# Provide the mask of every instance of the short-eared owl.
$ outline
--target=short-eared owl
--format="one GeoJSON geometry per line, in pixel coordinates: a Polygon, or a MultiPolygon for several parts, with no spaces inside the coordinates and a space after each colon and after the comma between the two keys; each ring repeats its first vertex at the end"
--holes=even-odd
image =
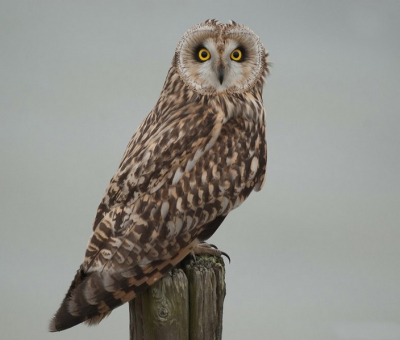
{"type": "Polygon", "coordinates": [[[257,191],[262,188],[266,169],[267,154],[265,132],[265,112],[262,99],[262,89],[268,70],[267,54],[258,37],[248,28],[234,22],[223,24],[215,20],[208,20],[189,29],[180,40],[158,102],[130,140],[118,170],[111,180],[97,211],[93,226],[93,230],[84,259],[59,309],[50,324],[50,331],[64,330],[82,322],[97,323],[115,308],[134,298],[169,271],[190,253],[199,249],[199,243],[210,238],[231,210],[239,206],[253,190],[257,191]]]}

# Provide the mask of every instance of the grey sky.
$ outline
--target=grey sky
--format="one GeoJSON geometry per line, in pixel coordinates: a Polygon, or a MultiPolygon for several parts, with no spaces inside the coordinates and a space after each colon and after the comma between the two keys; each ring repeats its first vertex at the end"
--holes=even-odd
{"type": "Polygon", "coordinates": [[[400,192],[399,131],[400,85],[400,2],[396,1],[162,1],[31,1],[1,0],[0,5],[0,206],[2,235],[0,239],[0,330],[2,339],[128,339],[128,307],[120,307],[98,326],[90,328],[81,325],[57,334],[46,333],[48,321],[58,307],[83,257],[97,206],[131,136],[158,98],[178,40],[189,27],[211,17],[226,21],[233,19],[250,27],[260,36],[273,64],[265,90],[269,155],[267,182],[262,192],[252,195],[242,207],[232,213],[211,240],[232,257],[232,263],[227,268],[227,295],[224,312],[224,339],[335,340],[400,340],[400,192]]]}

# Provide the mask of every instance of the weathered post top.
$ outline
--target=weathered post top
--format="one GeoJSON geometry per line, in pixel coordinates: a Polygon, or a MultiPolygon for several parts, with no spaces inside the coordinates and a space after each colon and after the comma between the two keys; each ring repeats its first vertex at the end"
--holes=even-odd
{"type": "Polygon", "coordinates": [[[162,279],[142,294],[129,303],[130,315],[130,340],[222,340],[222,327],[223,305],[226,292],[224,262],[222,258],[202,254],[195,259],[188,257],[162,279]]]}

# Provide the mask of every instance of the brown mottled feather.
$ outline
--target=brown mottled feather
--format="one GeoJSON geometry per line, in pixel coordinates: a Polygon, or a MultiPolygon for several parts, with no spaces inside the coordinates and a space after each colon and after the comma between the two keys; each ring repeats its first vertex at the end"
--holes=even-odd
{"type": "MultiPolygon", "coordinates": [[[[259,190],[262,186],[266,169],[265,115],[261,93],[267,70],[266,54],[264,54],[262,73],[249,90],[233,93],[204,94],[194,90],[182,78],[179,72],[176,57],[167,76],[162,93],[156,105],[141,125],[129,143],[117,172],[111,180],[104,197],[98,208],[93,228],[93,233],[87,248],[84,261],[77,273],[61,306],[50,324],[50,331],[59,331],[83,322],[91,324],[99,322],[115,308],[132,299],[150,286],[177,264],[201,241],[210,237],[222,222],[228,213],[242,203],[253,189],[259,190]]],[[[207,21],[207,25],[222,25],[215,21],[207,21]]]]}

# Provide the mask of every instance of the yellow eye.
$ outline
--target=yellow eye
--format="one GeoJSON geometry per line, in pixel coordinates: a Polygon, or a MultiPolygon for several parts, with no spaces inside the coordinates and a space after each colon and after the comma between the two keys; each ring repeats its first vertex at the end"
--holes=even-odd
{"type": "Polygon", "coordinates": [[[241,61],[242,59],[242,53],[240,49],[235,49],[231,54],[230,56],[232,60],[237,61],[241,61]]]}
{"type": "Polygon", "coordinates": [[[202,47],[198,53],[198,56],[201,62],[202,61],[207,61],[211,57],[210,53],[207,49],[203,48],[202,47]]]}

